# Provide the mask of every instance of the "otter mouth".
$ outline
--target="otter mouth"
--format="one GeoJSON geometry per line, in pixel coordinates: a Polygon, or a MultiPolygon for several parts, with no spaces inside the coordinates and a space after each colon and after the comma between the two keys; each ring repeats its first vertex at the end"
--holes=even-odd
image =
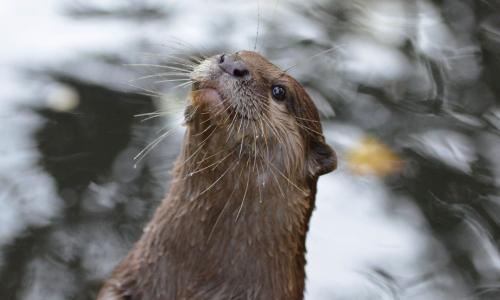
{"type": "Polygon", "coordinates": [[[237,107],[232,103],[226,99],[220,91],[216,83],[212,81],[207,81],[203,82],[197,82],[193,83],[192,92],[196,95],[193,98],[195,104],[206,104],[212,107],[220,107],[220,112],[224,111],[230,115],[234,115],[234,117],[241,120],[256,121],[256,118],[245,115],[238,111],[237,107]]]}
{"type": "Polygon", "coordinates": [[[198,82],[193,84],[192,92],[194,97],[193,98],[195,104],[207,104],[212,107],[222,106],[225,101],[223,97],[216,86],[214,84],[198,82]]]}

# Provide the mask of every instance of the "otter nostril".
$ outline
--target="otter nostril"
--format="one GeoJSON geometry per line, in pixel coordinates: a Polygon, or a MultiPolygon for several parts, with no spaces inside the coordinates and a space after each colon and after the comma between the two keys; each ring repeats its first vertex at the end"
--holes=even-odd
{"type": "Polygon", "coordinates": [[[233,55],[227,55],[223,54],[219,59],[219,67],[226,73],[232,76],[241,78],[246,76],[250,74],[248,69],[244,62],[242,60],[238,59],[233,55]]]}
{"type": "Polygon", "coordinates": [[[233,71],[233,76],[238,77],[243,77],[249,74],[248,70],[244,69],[239,69],[235,68],[233,71]]]}

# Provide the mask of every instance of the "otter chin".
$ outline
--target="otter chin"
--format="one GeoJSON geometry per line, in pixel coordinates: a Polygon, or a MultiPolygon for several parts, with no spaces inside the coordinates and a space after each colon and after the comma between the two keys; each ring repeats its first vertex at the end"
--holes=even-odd
{"type": "Polygon", "coordinates": [[[318,112],[312,100],[299,82],[256,52],[242,51],[231,54],[219,54],[206,59],[197,65],[190,75],[193,82],[186,115],[187,128],[181,152],[173,169],[173,177],[168,194],[156,211],[138,242],[116,268],[101,290],[98,299],[149,300],[194,299],[303,299],[305,276],[305,241],[311,215],[314,208],[317,181],[318,177],[335,169],[337,161],[334,151],[325,142],[318,112]]]}
{"type": "Polygon", "coordinates": [[[222,104],[222,98],[218,91],[216,89],[212,88],[202,88],[204,89],[200,89],[193,92],[193,102],[197,105],[201,105],[205,104],[210,106],[211,107],[218,106],[222,104]]]}

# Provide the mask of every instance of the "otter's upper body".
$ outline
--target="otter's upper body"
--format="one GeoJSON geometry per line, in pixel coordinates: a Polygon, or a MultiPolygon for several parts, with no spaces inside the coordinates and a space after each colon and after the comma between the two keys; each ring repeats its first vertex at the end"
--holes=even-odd
{"type": "Polygon", "coordinates": [[[169,192],[133,249],[117,267],[100,292],[98,299],[120,300],[231,299],[295,300],[303,298],[305,275],[305,241],[309,220],[314,206],[317,177],[336,168],[335,152],[325,143],[317,110],[309,96],[298,82],[256,52],[242,51],[231,55],[226,54],[210,57],[195,67],[190,76],[194,82],[186,117],[187,130],[182,151],[173,170],[173,178],[169,192]]]}

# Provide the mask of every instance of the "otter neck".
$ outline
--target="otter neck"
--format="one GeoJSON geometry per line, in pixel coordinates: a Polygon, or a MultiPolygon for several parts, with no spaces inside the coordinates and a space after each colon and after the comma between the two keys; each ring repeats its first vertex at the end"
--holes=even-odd
{"type": "MultiPolygon", "coordinates": [[[[158,210],[151,224],[155,226],[152,245],[161,245],[161,252],[169,256],[168,260],[180,264],[169,268],[175,269],[179,282],[192,282],[192,287],[186,289],[188,298],[196,299],[196,291],[203,291],[206,300],[206,290],[218,291],[213,297],[223,299],[231,294],[232,299],[302,299],[305,279],[305,239],[313,203],[314,190],[291,183],[283,174],[248,154],[235,149],[217,152],[209,151],[210,145],[203,146],[204,134],[195,134],[188,132],[183,152],[178,159],[171,190],[167,198],[158,210]]],[[[223,142],[210,137],[212,145],[223,142]]],[[[315,188],[315,182],[308,185],[315,188]]]]}

